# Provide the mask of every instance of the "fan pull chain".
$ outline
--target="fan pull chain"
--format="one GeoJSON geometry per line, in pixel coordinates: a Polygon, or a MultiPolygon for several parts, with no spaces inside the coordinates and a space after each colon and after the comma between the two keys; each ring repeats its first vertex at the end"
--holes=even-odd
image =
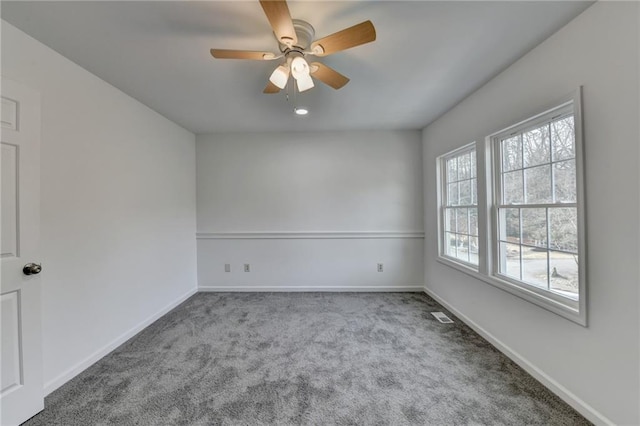
{"type": "Polygon", "coordinates": [[[296,95],[296,88],[294,84],[292,84],[293,98],[293,102],[294,110],[294,112],[297,106],[296,95]]]}
{"type": "Polygon", "coordinates": [[[286,101],[289,102],[289,81],[291,80],[290,76],[287,80],[286,86],[285,87],[286,101]]]}

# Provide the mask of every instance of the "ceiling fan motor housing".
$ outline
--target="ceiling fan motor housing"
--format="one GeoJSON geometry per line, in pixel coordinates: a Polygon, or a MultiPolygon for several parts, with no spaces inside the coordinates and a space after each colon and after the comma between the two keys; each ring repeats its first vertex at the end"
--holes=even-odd
{"type": "Polygon", "coordinates": [[[305,21],[296,19],[292,19],[294,28],[297,38],[297,43],[290,47],[280,43],[280,48],[281,52],[285,52],[288,49],[304,51],[308,49],[314,39],[315,35],[315,31],[312,25],[305,21]]]}

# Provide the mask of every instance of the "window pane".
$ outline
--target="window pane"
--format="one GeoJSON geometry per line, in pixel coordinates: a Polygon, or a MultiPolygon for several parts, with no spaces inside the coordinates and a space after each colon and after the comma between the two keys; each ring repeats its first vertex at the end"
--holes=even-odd
{"type": "Polygon", "coordinates": [[[501,144],[502,166],[503,171],[508,171],[522,168],[522,147],[519,135],[508,139],[502,140],[501,144]]]}
{"type": "Polygon", "coordinates": [[[478,234],[478,217],[477,215],[478,213],[476,208],[470,208],[469,211],[469,217],[470,221],[469,230],[469,234],[472,235],[477,236],[478,234]]]}
{"type": "Polygon", "coordinates": [[[553,160],[555,161],[573,158],[575,157],[575,141],[574,118],[575,117],[571,116],[551,123],[551,130],[552,150],[553,160]]]}
{"type": "Polygon", "coordinates": [[[515,244],[500,243],[500,273],[520,281],[520,246],[515,244]]]}
{"type": "Polygon", "coordinates": [[[522,219],[522,239],[523,244],[532,245],[539,247],[547,247],[547,236],[546,209],[542,208],[535,209],[521,209],[522,219]]]}
{"type": "Polygon", "coordinates": [[[550,247],[557,250],[569,251],[577,254],[577,247],[578,243],[577,238],[577,208],[551,208],[549,212],[550,228],[550,247]]]}
{"type": "Polygon", "coordinates": [[[547,125],[545,125],[540,127],[523,133],[523,156],[524,166],[527,167],[551,162],[550,161],[550,149],[549,130],[547,125]]]}
{"type": "Polygon", "coordinates": [[[546,289],[548,285],[548,267],[547,258],[548,254],[547,250],[528,247],[522,247],[522,280],[527,283],[546,289]]]}
{"type": "Polygon", "coordinates": [[[544,165],[525,170],[526,190],[526,203],[548,203],[552,202],[551,189],[551,170],[550,165],[544,165]]]}
{"type": "Polygon", "coordinates": [[[455,234],[450,233],[446,232],[448,233],[445,233],[445,239],[444,243],[445,247],[445,253],[450,256],[455,257],[456,253],[456,249],[455,247],[456,241],[455,234]]]}
{"type": "Polygon", "coordinates": [[[477,179],[475,178],[470,181],[471,189],[471,203],[472,205],[476,205],[477,203],[477,179]]]}
{"type": "Polygon", "coordinates": [[[523,190],[523,171],[521,170],[507,173],[503,174],[504,185],[503,183],[503,204],[524,203],[523,190]]]}
{"type": "Polygon", "coordinates": [[[447,160],[446,165],[447,163],[447,181],[450,182],[457,181],[457,158],[454,158],[447,160]]]}
{"type": "Polygon", "coordinates": [[[512,208],[502,209],[501,221],[505,221],[500,227],[502,231],[500,237],[501,240],[516,243],[520,243],[520,216],[519,218],[520,211],[519,209],[512,208]]]}
{"type": "Polygon", "coordinates": [[[446,209],[445,212],[445,231],[448,232],[456,232],[456,224],[455,209],[446,209]]]}
{"type": "Polygon", "coordinates": [[[578,268],[579,264],[577,255],[559,252],[549,251],[549,259],[551,271],[550,278],[550,289],[557,291],[576,299],[579,293],[578,278],[578,268]]]}
{"type": "Polygon", "coordinates": [[[458,179],[467,179],[471,177],[471,166],[470,153],[466,153],[458,156],[458,179]]]}
{"type": "Polygon", "coordinates": [[[475,265],[479,265],[478,246],[478,238],[476,237],[470,237],[469,242],[470,240],[469,247],[469,262],[475,265]]]}
{"type": "Polygon", "coordinates": [[[460,209],[456,209],[457,225],[457,232],[461,234],[468,234],[468,209],[464,208],[458,208],[460,209]]]}
{"type": "Polygon", "coordinates": [[[460,205],[468,205],[472,203],[472,198],[470,180],[466,180],[459,182],[459,201],[460,205]]]}
{"type": "Polygon", "coordinates": [[[576,202],[577,198],[575,160],[564,161],[553,164],[554,178],[554,193],[556,202],[576,202]]]}
{"type": "Polygon", "coordinates": [[[457,235],[457,252],[456,257],[461,260],[467,262],[469,261],[468,244],[468,237],[463,235],[457,235]]]}
{"type": "Polygon", "coordinates": [[[454,206],[459,204],[458,187],[458,183],[452,183],[448,185],[447,205],[450,206],[454,206]]]}
{"type": "Polygon", "coordinates": [[[477,176],[476,165],[476,153],[475,149],[470,152],[471,170],[470,177],[474,178],[477,176]]]}

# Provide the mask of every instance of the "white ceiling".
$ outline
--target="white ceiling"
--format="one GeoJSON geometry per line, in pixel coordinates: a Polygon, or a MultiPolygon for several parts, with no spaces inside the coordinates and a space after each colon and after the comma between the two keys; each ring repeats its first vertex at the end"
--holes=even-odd
{"type": "Polygon", "coordinates": [[[296,117],[284,94],[264,95],[262,91],[277,61],[213,60],[209,48],[243,49],[277,51],[277,44],[258,1],[236,1],[201,2],[170,1],[2,2],[2,18],[173,121],[196,133],[240,131],[381,129],[416,129],[424,127],[560,28],[589,6],[590,2],[566,1],[513,2],[341,1],[289,1],[292,17],[309,21],[315,27],[317,39],[370,18],[378,31],[375,42],[322,58],[323,62],[351,78],[351,82],[338,91],[317,82],[315,88],[298,96],[299,103],[309,106],[311,113],[305,117],[296,117]]]}

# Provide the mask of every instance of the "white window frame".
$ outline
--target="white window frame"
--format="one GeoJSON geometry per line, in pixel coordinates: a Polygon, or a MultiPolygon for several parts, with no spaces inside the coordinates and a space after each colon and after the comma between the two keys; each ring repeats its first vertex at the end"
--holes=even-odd
{"type": "MultiPolygon", "coordinates": [[[[471,151],[475,152],[476,162],[475,166],[476,170],[476,186],[475,190],[476,198],[475,204],[455,206],[455,208],[475,208],[479,214],[478,176],[479,172],[476,146],[476,142],[473,142],[440,156],[437,158],[438,212],[438,255],[440,260],[453,266],[468,269],[472,271],[478,271],[480,266],[446,254],[446,211],[448,207],[448,187],[449,181],[447,175],[447,161],[471,151]]],[[[479,231],[480,229],[480,217],[476,215],[479,231]]],[[[479,242],[477,250],[481,250],[479,242]]],[[[480,240],[478,234],[478,242],[480,240]]]]}
{"type": "MultiPolygon", "coordinates": [[[[586,268],[587,261],[584,176],[584,152],[582,106],[582,90],[580,86],[574,93],[565,97],[540,113],[490,135],[485,138],[485,143],[476,145],[476,165],[479,236],[479,264],[477,269],[444,255],[444,221],[442,200],[444,179],[443,175],[442,158],[458,151],[456,150],[437,158],[438,222],[438,261],[521,298],[583,326],[587,327],[587,300],[588,294],[586,268]],[[576,201],[578,220],[578,291],[579,297],[577,301],[514,280],[499,273],[499,243],[498,212],[497,205],[499,198],[497,183],[500,178],[499,143],[500,136],[533,127],[550,119],[563,110],[569,108],[573,110],[575,133],[576,201]]],[[[463,150],[471,145],[466,145],[458,150],[463,150]]]]}

